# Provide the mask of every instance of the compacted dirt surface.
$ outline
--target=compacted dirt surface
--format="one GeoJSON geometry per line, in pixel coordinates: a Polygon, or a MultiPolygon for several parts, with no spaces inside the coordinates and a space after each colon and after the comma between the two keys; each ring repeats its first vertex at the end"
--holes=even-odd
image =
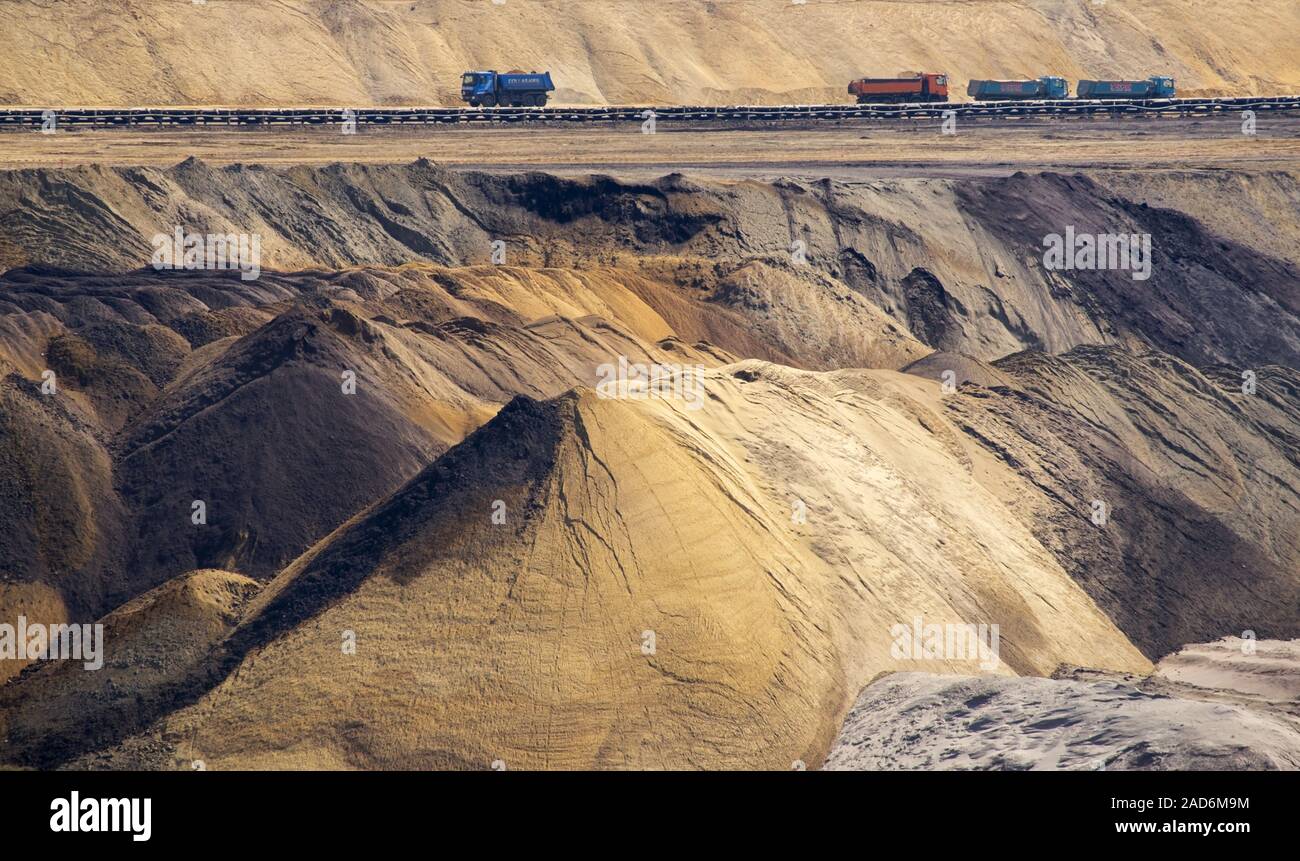
{"type": "Polygon", "coordinates": [[[679,170],[735,178],[770,179],[785,175],[846,179],[909,176],[939,177],[1007,175],[1018,170],[1293,169],[1300,159],[1300,111],[1257,114],[1254,135],[1243,134],[1243,119],[1237,112],[1202,118],[1148,117],[959,120],[953,135],[943,134],[940,120],[864,120],[814,123],[782,122],[744,126],[657,121],[655,134],[642,134],[640,122],[568,125],[359,127],[354,135],[333,127],[74,129],[49,134],[13,129],[0,133],[0,168],[73,166],[85,164],[170,166],[193,156],[215,165],[239,163],[284,166],[335,163],[406,163],[422,157],[447,166],[514,172],[535,169],[564,173],[616,172],[620,177],[644,179],[679,170]]]}

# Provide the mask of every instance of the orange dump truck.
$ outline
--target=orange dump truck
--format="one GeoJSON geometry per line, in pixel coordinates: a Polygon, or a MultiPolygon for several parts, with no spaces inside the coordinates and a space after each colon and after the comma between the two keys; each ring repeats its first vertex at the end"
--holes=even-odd
{"type": "Polygon", "coordinates": [[[934,73],[902,73],[896,78],[864,78],[852,81],[848,87],[848,94],[856,96],[858,104],[890,103],[948,102],[948,80],[946,74],[934,73]]]}

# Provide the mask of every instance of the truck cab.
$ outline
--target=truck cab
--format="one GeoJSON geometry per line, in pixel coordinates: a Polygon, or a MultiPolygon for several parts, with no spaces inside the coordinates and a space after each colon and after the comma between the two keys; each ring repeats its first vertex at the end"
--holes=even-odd
{"type": "Polygon", "coordinates": [[[1067,99],[1069,95],[1069,85],[1065,78],[1058,76],[1043,76],[1038,79],[1043,86],[1041,98],[1051,100],[1067,99]]]}
{"type": "Polygon", "coordinates": [[[1170,76],[1153,76],[1148,79],[1152,85],[1151,98],[1174,98],[1176,93],[1174,79],[1170,76]]]}
{"type": "Polygon", "coordinates": [[[477,107],[483,104],[485,97],[491,96],[494,104],[496,71],[468,71],[463,74],[461,84],[461,99],[472,106],[477,107]]]}

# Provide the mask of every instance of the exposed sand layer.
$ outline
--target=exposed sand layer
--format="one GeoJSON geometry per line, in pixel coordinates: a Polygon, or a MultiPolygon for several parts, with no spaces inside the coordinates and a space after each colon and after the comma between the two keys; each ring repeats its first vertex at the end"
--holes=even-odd
{"type": "Polygon", "coordinates": [[[967,387],[943,401],[950,419],[1001,457],[1035,488],[1031,493],[1019,488],[1008,499],[1034,526],[1037,537],[1058,552],[1067,568],[1151,657],[1158,656],[1211,635],[1254,629],[1261,637],[1285,638],[1300,624],[1300,494],[1289,476],[1300,463],[1295,427],[1300,423],[1300,373],[1280,365],[1260,368],[1256,393],[1243,394],[1241,372],[1216,366],[1199,370],[1160,353],[1138,353],[1082,346],[1058,357],[1028,351],[996,362],[993,367],[1015,379],[1013,387],[967,387]],[[1243,591],[1253,598],[1243,605],[1243,591]]]}
{"type": "Polygon", "coordinates": [[[1099,4],[1066,0],[991,0],[987,2],[879,0],[716,0],[660,0],[512,0],[499,4],[481,0],[286,0],[272,4],[211,0],[198,4],[153,0],[123,0],[109,5],[21,0],[0,5],[0,103],[31,105],[286,105],[457,104],[462,71],[485,68],[552,71],[558,103],[689,104],[846,102],[846,83],[856,77],[922,69],[949,73],[953,98],[964,99],[967,79],[1062,75],[1068,78],[1140,78],[1159,73],[1173,75],[1185,96],[1300,92],[1300,58],[1294,48],[1300,12],[1293,0],[1151,0],[1099,4]]]}
{"type": "Polygon", "coordinates": [[[1250,368],[1270,361],[1300,367],[1300,275],[1291,259],[1300,228],[1275,213],[1300,206],[1300,178],[1294,173],[1238,173],[1233,184],[1214,188],[1218,211],[1199,220],[1178,209],[1180,199],[1198,214],[1212,209],[1198,173],[1159,173],[1157,205],[1148,204],[1129,178],[1113,189],[1106,175],[1030,175],[964,180],[910,179],[861,183],[783,179],[772,182],[695,180],[676,173],[644,183],[610,178],[450,171],[423,160],[406,165],[341,165],[273,170],[239,165],[218,169],[192,158],[169,169],[89,167],[54,171],[0,173],[0,223],[7,231],[0,264],[120,273],[150,264],[156,233],[188,232],[258,234],[263,270],[403,264],[420,259],[452,267],[488,263],[499,239],[510,265],[565,267],[611,266],[679,287],[681,295],[739,312],[756,337],[778,352],[761,353],[737,347],[640,289],[640,295],[686,340],[708,339],[735,353],[810,367],[900,367],[934,348],[991,360],[1028,347],[1060,353],[1078,344],[1145,343],[1197,364],[1225,362],[1250,368]],[[1044,238],[1069,231],[1150,235],[1149,278],[1124,268],[1048,270],[1043,266],[1044,238]],[[1228,217],[1226,204],[1239,198],[1243,204],[1228,217]]]}
{"type": "MultiPolygon", "coordinates": [[[[1212,208],[1195,173],[1038,175],[942,180],[737,182],[669,176],[647,181],[445,170],[428,162],[273,169],[187,161],[170,169],[97,167],[0,173],[4,272],[0,282],[0,426],[19,442],[0,453],[1,619],[23,614],[111,624],[105,676],[46,661],[0,687],[3,759],[15,765],[110,767],[491,767],[785,768],[822,763],[862,685],[885,671],[977,672],[970,654],[916,662],[893,654],[894,626],[914,621],[999,625],[998,675],[1047,676],[1065,664],[1143,675],[1178,647],[1248,630],[1267,640],[1300,637],[1300,333],[1295,262],[1283,253],[1296,225],[1271,219],[1298,198],[1295,174],[1237,172],[1212,188],[1234,217],[1212,208]],[[1040,238],[1065,225],[1151,232],[1156,253],[1151,279],[1138,285],[1126,272],[1045,271],[1040,238]],[[262,235],[261,277],[148,269],[151,235],[175,228],[262,235]],[[662,398],[593,389],[620,358],[701,368],[662,398]],[[154,625],[175,659],[149,658],[154,625]],[[506,263],[488,263],[494,239],[505,240],[506,263]],[[40,391],[44,370],[56,371],[57,392],[40,391]]],[[[1187,653],[1170,662],[1170,674],[1242,673],[1234,662],[1187,653]]],[[[1263,735],[1255,764],[1286,763],[1286,746],[1263,735]]],[[[1290,689],[1262,674],[1256,701],[1290,689]]]]}
{"type": "MultiPolygon", "coordinates": [[[[1209,558],[1233,560],[1247,548],[1270,548],[1249,561],[1266,594],[1284,596],[1295,520],[1266,501],[1294,495],[1272,480],[1293,464],[1291,378],[1300,350],[1295,265],[1271,253],[1287,246],[1295,228],[1268,216],[1300,198],[1293,174],[1241,174],[1214,189],[1242,202],[1231,219],[1210,210],[1197,174],[1156,174],[1142,187],[1125,177],[1033,176],[953,181],[731,183],[671,176],[647,182],[445,171],[431,165],[215,169],[193,159],[168,170],[105,167],[0,174],[0,220],[8,229],[8,258],[30,266],[0,276],[0,364],[9,372],[1,416],[20,440],[2,474],[11,499],[5,567],[15,581],[48,587],[77,619],[97,615],[183,571],[210,566],[268,578],[341,523],[395,489],[518,394],[545,399],[596,381],[598,366],[615,358],[720,365],[745,356],[805,368],[905,367],[936,385],[947,370],[990,388],[977,397],[946,400],[965,432],[991,445],[1043,493],[1019,497],[1041,537],[1090,561],[1067,563],[1097,599],[1129,594],[1125,565],[1139,565],[1161,584],[1185,562],[1146,560],[1142,508],[1153,492],[1191,523],[1224,514],[1227,533],[1170,525],[1209,558]],[[1139,286],[1125,272],[1044,272],[1034,243],[1063,224],[1122,225],[1155,233],[1152,278],[1139,286]],[[186,230],[259,234],[265,271],[249,282],[232,273],[141,271],[151,256],[150,235],[186,230]],[[1081,353],[1058,365],[1044,356],[987,363],[1017,350],[1117,344],[1162,349],[1198,366],[1231,361],[1210,380],[1160,354],[1138,360],[1111,353],[1081,353]],[[1078,543],[1074,526],[1098,496],[1113,507],[1120,543],[1078,543]],[[1166,451],[1160,437],[1185,438],[1152,480],[1122,465],[1166,451]],[[1243,367],[1260,377],[1259,396],[1232,397],[1243,367]],[[1064,499],[1077,509],[1057,523],[1035,507],[1064,499]],[[1275,540],[1249,538],[1248,512],[1264,517],[1275,540]],[[1098,415],[1107,415],[1109,437],[1073,436],[1098,415]],[[1204,220],[1146,205],[1142,195],[1202,212],[1204,220]],[[1021,379],[1042,401],[1001,395],[1008,380],[1021,379]],[[277,267],[349,267],[369,260],[389,267],[278,273],[277,267]],[[1186,422],[1162,418],[1171,409],[1217,430],[1217,443],[1186,422]],[[58,375],[60,398],[37,390],[46,369],[58,375]],[[485,265],[497,236],[506,242],[506,265],[485,265]],[[206,530],[188,523],[196,499],[208,506],[206,530]],[[345,371],[360,381],[355,397],[342,394],[345,371]],[[802,264],[788,252],[795,237],[806,247],[802,264]],[[1137,423],[1125,415],[1134,408],[1157,412],[1137,423]],[[1269,433],[1238,427],[1244,415],[1269,433]]],[[[1163,585],[1116,605],[1152,656],[1177,646],[1234,603],[1225,592],[1181,628],[1152,616],[1163,585]]],[[[51,592],[7,591],[45,608],[51,592]]]]}
{"type": "Polygon", "coordinates": [[[1211,770],[1300,769],[1300,711],[1295,696],[1300,687],[1300,641],[1258,641],[1243,652],[1241,639],[1229,639],[1191,646],[1159,663],[1156,674],[1144,679],[1074,669],[1057,678],[958,677],[909,672],[889,675],[868,685],[852,709],[824,767],[830,770],[956,769],[961,770],[1211,770]]]}

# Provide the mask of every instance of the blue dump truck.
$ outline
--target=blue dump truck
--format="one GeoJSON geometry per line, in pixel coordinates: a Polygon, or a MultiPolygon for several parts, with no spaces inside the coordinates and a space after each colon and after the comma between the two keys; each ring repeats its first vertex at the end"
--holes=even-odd
{"type": "Polygon", "coordinates": [[[1077,99],[1163,99],[1175,97],[1174,78],[1167,76],[1153,76],[1145,80],[1137,81],[1103,81],[1081,80],[1077,86],[1077,99]]]}
{"type": "Polygon", "coordinates": [[[462,75],[461,99],[473,107],[491,107],[500,106],[523,107],[541,107],[547,103],[548,93],[555,90],[549,72],[517,72],[500,73],[493,71],[468,71],[462,75]]]}
{"type": "Polygon", "coordinates": [[[1064,78],[1055,76],[1044,76],[1034,80],[1012,81],[984,80],[972,80],[968,83],[967,94],[976,100],[1047,100],[1068,98],[1068,83],[1064,78]]]}

